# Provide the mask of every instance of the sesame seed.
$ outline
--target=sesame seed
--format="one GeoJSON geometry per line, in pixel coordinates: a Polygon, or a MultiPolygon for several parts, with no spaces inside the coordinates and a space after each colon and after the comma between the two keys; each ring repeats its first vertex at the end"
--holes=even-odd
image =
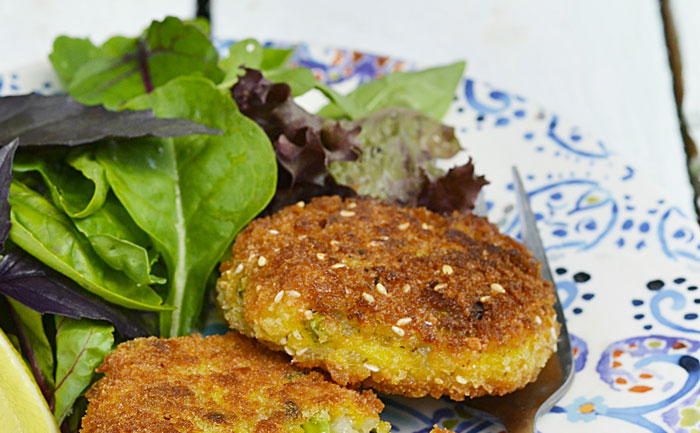
{"type": "Polygon", "coordinates": [[[287,345],[286,347],[285,345],[284,350],[288,355],[293,356],[295,355],[294,351],[290,348],[287,345]]]}
{"type": "Polygon", "coordinates": [[[535,322],[539,325],[543,324],[542,323],[542,320],[539,315],[535,316],[535,322]]]}
{"type": "Polygon", "coordinates": [[[378,372],[379,370],[380,369],[376,366],[368,363],[365,363],[363,364],[365,368],[373,372],[378,372]]]}
{"type": "Polygon", "coordinates": [[[488,296],[484,296],[480,297],[480,302],[485,303],[483,302],[487,302],[490,298],[490,296],[486,295],[488,296]]]}
{"type": "Polygon", "coordinates": [[[298,330],[294,330],[292,334],[294,338],[298,340],[302,340],[302,336],[301,334],[298,330]]]}
{"type": "Polygon", "coordinates": [[[288,340],[287,337],[284,337],[280,339],[280,344],[282,345],[286,345],[288,340]]]}
{"type": "Polygon", "coordinates": [[[445,382],[440,378],[436,378],[435,381],[436,384],[441,385],[445,382]]]}
{"type": "Polygon", "coordinates": [[[357,207],[357,203],[353,202],[349,202],[351,203],[348,203],[347,208],[349,209],[353,209],[357,207]]]}
{"type": "Polygon", "coordinates": [[[405,284],[403,287],[403,292],[406,293],[410,292],[411,288],[412,287],[408,284],[405,284]]]}
{"type": "Polygon", "coordinates": [[[251,262],[255,259],[256,255],[255,253],[251,253],[248,258],[248,261],[251,262]]]}
{"type": "Polygon", "coordinates": [[[262,286],[261,285],[257,285],[255,288],[256,292],[259,292],[262,288],[262,286]]]}
{"type": "Polygon", "coordinates": [[[439,283],[441,284],[437,284],[434,288],[435,291],[438,291],[443,289],[447,287],[447,284],[445,283],[439,283]]]}
{"type": "Polygon", "coordinates": [[[398,227],[399,230],[403,231],[407,230],[410,226],[410,223],[408,222],[407,222],[400,224],[398,227]]]}
{"type": "Polygon", "coordinates": [[[306,234],[302,234],[297,237],[297,240],[301,241],[305,239],[306,239],[307,235],[306,234]]]}
{"type": "Polygon", "coordinates": [[[331,240],[330,243],[330,245],[334,247],[338,247],[340,244],[340,242],[336,240],[331,240]]]}
{"type": "Polygon", "coordinates": [[[408,317],[407,317],[397,320],[396,325],[398,326],[402,326],[412,322],[412,318],[408,317]]]}
{"type": "Polygon", "coordinates": [[[374,297],[370,294],[365,292],[365,293],[362,294],[363,298],[369,303],[373,303],[374,301],[374,297]]]}
{"type": "Polygon", "coordinates": [[[389,237],[385,235],[381,236],[380,235],[380,239],[384,241],[390,240],[389,239],[389,237]]]}
{"type": "Polygon", "coordinates": [[[271,234],[275,235],[279,234],[279,231],[274,229],[270,229],[268,232],[271,234]]]}
{"type": "Polygon", "coordinates": [[[368,244],[369,247],[373,247],[380,246],[381,244],[380,242],[373,240],[374,241],[370,241],[368,244]]]}
{"type": "Polygon", "coordinates": [[[347,267],[344,263],[337,263],[333,265],[330,267],[333,269],[335,269],[347,267]]]}
{"type": "Polygon", "coordinates": [[[442,272],[446,275],[450,275],[454,273],[453,268],[449,265],[446,264],[442,266],[442,272]]]}
{"type": "Polygon", "coordinates": [[[243,270],[243,266],[242,264],[238,264],[238,265],[235,270],[234,273],[234,274],[238,274],[239,273],[243,270]]]}
{"type": "Polygon", "coordinates": [[[260,256],[257,262],[259,267],[265,266],[267,262],[267,260],[264,256],[260,256]]]}
{"type": "Polygon", "coordinates": [[[296,206],[300,208],[304,208],[305,207],[305,203],[302,201],[298,201],[296,204],[296,206]]]}
{"type": "Polygon", "coordinates": [[[464,385],[465,383],[466,385],[468,381],[463,377],[458,375],[455,378],[457,382],[464,385]]]}
{"type": "Polygon", "coordinates": [[[326,259],[326,254],[322,253],[317,253],[316,255],[317,259],[321,260],[322,261],[326,259]]]}
{"type": "Polygon", "coordinates": [[[428,230],[429,228],[428,224],[424,223],[423,224],[422,222],[421,227],[424,230],[428,230]]]}
{"type": "Polygon", "coordinates": [[[432,326],[434,324],[430,321],[425,321],[424,323],[428,325],[428,326],[432,326]]]}
{"type": "Polygon", "coordinates": [[[381,283],[377,283],[376,285],[376,289],[379,293],[384,295],[388,295],[388,293],[386,287],[381,283]]]}
{"type": "Polygon", "coordinates": [[[304,354],[308,349],[308,347],[304,347],[306,348],[299,349],[296,353],[297,356],[300,356],[304,354]]]}
{"type": "Polygon", "coordinates": [[[291,297],[296,298],[302,297],[301,296],[300,292],[295,290],[291,290],[286,293],[291,297]]]}
{"type": "Polygon", "coordinates": [[[341,210],[340,212],[340,216],[345,217],[351,217],[355,215],[355,212],[353,211],[345,210],[341,210]]]}
{"type": "Polygon", "coordinates": [[[499,284],[497,283],[492,283],[490,286],[491,290],[492,290],[498,293],[506,293],[505,289],[499,284]]]}
{"type": "Polygon", "coordinates": [[[284,295],[284,291],[279,291],[276,295],[274,299],[273,303],[277,303],[281,301],[284,295]]]}
{"type": "Polygon", "coordinates": [[[310,310],[305,310],[303,314],[304,314],[305,319],[310,320],[314,319],[313,318],[313,312],[310,310]]]}
{"type": "Polygon", "coordinates": [[[401,328],[397,326],[393,325],[391,328],[394,333],[401,337],[405,335],[405,331],[401,328]]]}

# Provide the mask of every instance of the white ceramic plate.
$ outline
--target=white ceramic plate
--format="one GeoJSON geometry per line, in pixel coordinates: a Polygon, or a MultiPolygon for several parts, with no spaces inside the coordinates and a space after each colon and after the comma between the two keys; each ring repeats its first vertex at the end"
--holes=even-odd
{"type": "MultiPolygon", "coordinates": [[[[490,218],[506,233],[517,238],[519,231],[509,168],[516,164],[523,175],[566,312],[576,358],[576,377],[571,391],[538,423],[538,430],[545,433],[606,431],[700,433],[700,263],[700,231],[695,221],[666,200],[663,192],[592,135],[516,93],[503,91],[487,82],[466,75],[460,83],[445,122],[453,126],[466,150],[445,165],[465,162],[471,155],[479,173],[485,173],[491,184],[485,188],[490,218]]],[[[383,415],[399,432],[426,432],[435,424],[463,433],[502,432],[504,428],[469,415],[460,403],[429,398],[413,400],[381,395],[386,405],[383,415]]],[[[345,50],[300,46],[293,61],[312,69],[317,77],[345,89],[397,69],[410,69],[413,65],[404,61],[345,50]]],[[[35,91],[52,93],[57,91],[57,80],[47,63],[0,75],[0,96],[35,91]]],[[[204,331],[216,332],[216,326],[204,331]]]]}

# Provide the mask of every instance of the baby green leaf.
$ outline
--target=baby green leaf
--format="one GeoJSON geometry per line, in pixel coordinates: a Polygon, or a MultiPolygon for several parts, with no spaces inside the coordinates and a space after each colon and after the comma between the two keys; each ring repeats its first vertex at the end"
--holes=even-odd
{"type": "Polygon", "coordinates": [[[102,207],[96,212],[88,217],[73,220],[79,231],[87,237],[96,253],[110,266],[115,269],[123,272],[136,283],[145,285],[166,283],[164,279],[151,275],[151,265],[153,258],[149,253],[148,249],[152,244],[149,237],[135,224],[129,215],[113,194],[109,194],[102,207]]]}
{"type": "Polygon", "coordinates": [[[58,76],[64,87],[67,87],[80,67],[89,61],[100,56],[100,50],[87,39],[72,38],[65,36],[60,36],[54,41],[53,50],[49,57],[58,76]]]}
{"type": "Polygon", "coordinates": [[[111,350],[114,340],[112,326],[85,319],[79,320],[56,316],[56,386],[54,392],[55,403],[54,414],[59,424],[71,413],[74,402],[85,390],[90,384],[95,374],[95,370],[102,362],[106,354],[111,350]]]}
{"type": "Polygon", "coordinates": [[[41,314],[10,298],[7,298],[10,304],[16,313],[23,331],[32,350],[34,359],[38,367],[42,377],[49,389],[53,389],[54,385],[54,360],[52,348],[45,333],[41,314]]]}
{"type": "Polygon", "coordinates": [[[420,111],[438,120],[443,117],[453,99],[455,89],[461,78],[465,66],[465,62],[458,62],[450,65],[413,72],[394,72],[379,79],[362,84],[345,97],[359,110],[355,113],[349,113],[336,103],[331,103],[319,111],[318,115],[334,118],[349,117],[353,119],[365,116],[374,111],[391,106],[410,108],[420,111]]]}
{"type": "Polygon", "coordinates": [[[277,167],[271,144],[264,132],[252,121],[239,113],[232,99],[218,90],[210,81],[201,78],[181,77],[154,91],[130,102],[129,107],[151,108],[160,117],[184,117],[226,131],[220,136],[197,135],[173,139],[140,139],[118,144],[108,143],[97,151],[98,160],[105,168],[111,188],[139,227],[148,233],[167,265],[169,288],[167,303],[175,309],[170,313],[161,314],[161,329],[164,336],[189,334],[201,308],[207,277],[240,229],[264,208],[275,192],[277,167]]]}
{"type": "Polygon", "coordinates": [[[234,44],[229,47],[229,56],[223,59],[219,63],[220,68],[225,71],[225,76],[219,86],[222,88],[230,88],[237,80],[239,75],[242,73],[241,66],[253,68],[259,68],[263,58],[263,48],[257,40],[253,39],[245,39],[234,44]]]}
{"type": "Polygon", "coordinates": [[[39,194],[17,181],[12,181],[10,196],[12,226],[10,236],[13,242],[48,266],[68,277],[87,290],[111,302],[129,308],[144,310],[164,310],[159,296],[147,286],[136,284],[124,274],[107,266],[94,251],[88,241],[75,227],[70,219],[39,194]]]}
{"type": "Polygon", "coordinates": [[[89,48],[87,55],[80,55],[75,52],[85,48],[85,42],[77,42],[62,38],[55,45],[50,60],[64,80],[70,95],[80,102],[89,105],[102,104],[109,108],[116,108],[135,96],[149,92],[176,77],[186,75],[204,76],[218,83],[225,74],[217,67],[218,55],[216,49],[197,23],[183,22],[173,17],[168,17],[161,21],[154,21],[140,38],[113,37],[99,48],[89,48]]]}
{"type": "Polygon", "coordinates": [[[82,218],[90,215],[102,207],[109,188],[102,167],[93,159],[91,154],[80,149],[73,152],[66,157],[64,152],[54,152],[53,154],[21,153],[16,156],[13,169],[17,172],[38,171],[41,175],[50,191],[53,202],[60,207],[70,216],[76,218],[82,218]]]}

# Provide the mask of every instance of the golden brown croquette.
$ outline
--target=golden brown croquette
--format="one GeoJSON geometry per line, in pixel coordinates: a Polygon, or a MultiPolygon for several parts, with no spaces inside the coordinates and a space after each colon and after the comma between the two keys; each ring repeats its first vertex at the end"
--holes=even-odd
{"type": "Polygon", "coordinates": [[[319,367],[329,372],[336,383],[370,386],[379,391],[415,397],[448,395],[456,400],[488,394],[501,395],[515,390],[534,380],[555,348],[558,333],[552,285],[540,277],[540,265],[523,245],[502,234],[484,218],[471,215],[441,216],[423,208],[398,207],[367,198],[320,197],[308,203],[290,206],[271,216],[253,221],[236,239],[231,259],[221,265],[222,275],[217,284],[219,305],[232,327],[265,343],[273,349],[286,351],[297,365],[307,368],[319,367]]]}

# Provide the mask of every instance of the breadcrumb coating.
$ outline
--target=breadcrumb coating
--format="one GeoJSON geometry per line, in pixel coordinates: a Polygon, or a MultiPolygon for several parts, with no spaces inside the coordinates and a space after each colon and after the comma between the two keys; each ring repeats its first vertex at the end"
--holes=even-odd
{"type": "Polygon", "coordinates": [[[333,380],[343,385],[368,385],[379,391],[416,397],[448,395],[456,400],[488,394],[501,395],[519,389],[534,379],[554,350],[558,334],[552,285],[541,278],[540,265],[523,245],[504,235],[484,218],[472,215],[441,216],[423,208],[399,207],[368,198],[320,197],[307,204],[292,205],[271,216],[253,221],[236,239],[231,259],[221,265],[222,275],[217,284],[219,306],[231,326],[277,350],[285,350],[297,365],[308,368],[319,367],[329,372],[333,380]]]}
{"type": "Polygon", "coordinates": [[[341,387],[329,381],[319,372],[302,370],[292,365],[286,356],[271,351],[236,332],[221,336],[194,336],[164,339],[152,337],[136,339],[120,344],[114,352],[107,356],[97,371],[106,374],[86,394],[89,402],[87,413],[82,421],[82,433],[111,433],[134,432],[150,433],[229,432],[304,432],[304,426],[321,420],[331,426],[339,423],[352,428],[345,431],[369,433],[373,429],[380,433],[387,433],[390,426],[378,418],[384,404],[370,391],[358,392],[341,387]]]}

